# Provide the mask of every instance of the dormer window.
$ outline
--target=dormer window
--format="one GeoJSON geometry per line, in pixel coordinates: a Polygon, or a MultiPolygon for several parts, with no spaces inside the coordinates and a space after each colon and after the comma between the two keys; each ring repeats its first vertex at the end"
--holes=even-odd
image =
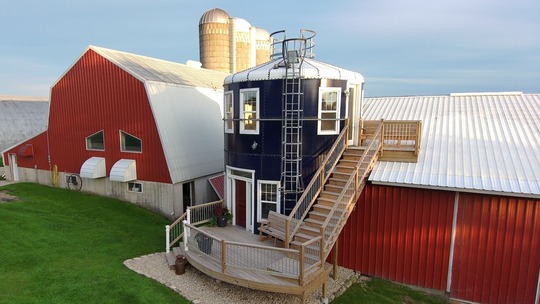
{"type": "Polygon", "coordinates": [[[134,136],[123,131],[120,131],[121,152],[138,152],[138,153],[142,152],[142,140],[134,136]]]}
{"type": "Polygon", "coordinates": [[[86,150],[104,151],[104,131],[102,130],[100,131],[95,133],[87,137],[86,138],[86,150]]]}

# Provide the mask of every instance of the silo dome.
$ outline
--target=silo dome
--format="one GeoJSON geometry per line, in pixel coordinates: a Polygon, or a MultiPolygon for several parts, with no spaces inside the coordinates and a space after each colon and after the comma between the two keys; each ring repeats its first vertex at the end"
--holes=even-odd
{"type": "Polygon", "coordinates": [[[235,22],[235,28],[237,32],[249,32],[251,27],[250,23],[246,20],[241,18],[234,18],[235,22]]]}
{"type": "Polygon", "coordinates": [[[265,30],[260,28],[256,28],[256,40],[269,40],[270,36],[269,32],[265,30]]]}
{"type": "Polygon", "coordinates": [[[208,23],[225,23],[225,24],[229,22],[230,15],[225,11],[221,9],[217,8],[216,8],[209,10],[202,15],[200,19],[199,25],[205,24],[208,23]]]}

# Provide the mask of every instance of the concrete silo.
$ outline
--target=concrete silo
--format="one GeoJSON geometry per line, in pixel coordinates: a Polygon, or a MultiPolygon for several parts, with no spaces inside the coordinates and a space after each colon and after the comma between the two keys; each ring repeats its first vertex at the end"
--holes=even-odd
{"type": "Polygon", "coordinates": [[[230,17],[228,13],[221,9],[215,8],[204,13],[200,19],[199,26],[199,36],[200,58],[203,68],[230,73],[230,48],[229,21],[230,17]]]}
{"type": "Polygon", "coordinates": [[[204,68],[222,71],[229,73],[233,73],[248,69],[262,63],[269,61],[270,57],[270,47],[271,41],[270,34],[263,29],[253,27],[247,20],[240,18],[232,18],[228,13],[223,10],[218,8],[214,8],[204,13],[199,22],[200,60],[204,68]]]}

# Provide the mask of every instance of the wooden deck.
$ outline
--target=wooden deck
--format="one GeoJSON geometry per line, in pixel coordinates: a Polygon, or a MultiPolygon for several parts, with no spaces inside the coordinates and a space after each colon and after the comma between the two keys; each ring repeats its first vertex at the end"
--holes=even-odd
{"type": "Polygon", "coordinates": [[[271,250],[261,250],[261,246],[275,248],[273,240],[258,241],[258,236],[241,227],[229,225],[225,227],[202,227],[201,230],[215,238],[211,250],[204,248],[200,249],[188,242],[188,248],[186,252],[183,245],[174,248],[168,259],[170,264],[170,256],[183,254],[191,265],[207,275],[219,280],[244,287],[265,291],[283,293],[293,295],[303,299],[325,283],[332,268],[330,264],[325,263],[323,268],[317,268],[306,275],[303,281],[291,277],[275,275],[284,270],[297,275],[299,274],[293,270],[298,268],[298,259],[289,257],[287,252],[278,252],[271,250]],[[227,266],[223,262],[222,247],[223,241],[227,242],[226,250],[227,266]],[[244,246],[234,246],[235,243],[251,245],[259,250],[251,251],[244,246]],[[216,239],[223,240],[219,243],[216,239]],[[254,265],[258,270],[253,269],[254,265]]]}

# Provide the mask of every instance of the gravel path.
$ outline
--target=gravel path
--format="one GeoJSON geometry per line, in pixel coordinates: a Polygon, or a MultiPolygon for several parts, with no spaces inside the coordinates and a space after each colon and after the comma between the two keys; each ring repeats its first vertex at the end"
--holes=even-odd
{"type": "MultiPolygon", "coordinates": [[[[155,280],[165,285],[195,304],[208,304],[217,302],[230,304],[237,303],[252,303],[263,304],[278,303],[282,304],[291,303],[300,303],[299,298],[293,296],[276,293],[266,292],[254,290],[230,284],[216,280],[200,272],[189,264],[184,275],[176,275],[174,271],[169,269],[167,265],[164,253],[155,253],[124,261],[124,264],[130,269],[138,273],[155,280]]],[[[330,278],[328,281],[328,291],[327,296],[330,301],[347,289],[350,285],[358,280],[359,275],[352,270],[339,267],[337,280],[330,278]]],[[[321,292],[320,287],[316,292],[306,299],[306,303],[321,303],[321,292]]]]}

